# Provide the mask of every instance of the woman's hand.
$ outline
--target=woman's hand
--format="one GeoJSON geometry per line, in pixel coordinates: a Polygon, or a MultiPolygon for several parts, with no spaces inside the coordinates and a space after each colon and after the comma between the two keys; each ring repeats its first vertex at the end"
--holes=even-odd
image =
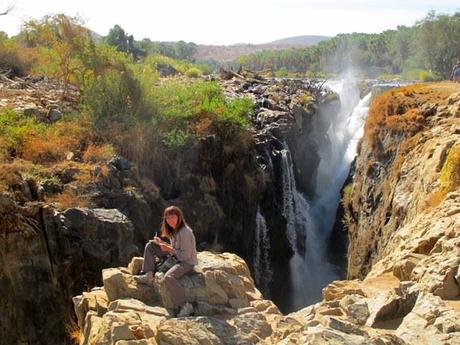
{"type": "Polygon", "coordinates": [[[162,251],[174,254],[175,253],[175,249],[167,243],[162,240],[161,239],[160,237],[156,236],[155,236],[153,240],[154,242],[158,244],[162,251]]]}
{"type": "Polygon", "coordinates": [[[175,253],[175,249],[173,247],[166,243],[162,242],[163,243],[158,243],[162,251],[174,254],[175,253]]]}

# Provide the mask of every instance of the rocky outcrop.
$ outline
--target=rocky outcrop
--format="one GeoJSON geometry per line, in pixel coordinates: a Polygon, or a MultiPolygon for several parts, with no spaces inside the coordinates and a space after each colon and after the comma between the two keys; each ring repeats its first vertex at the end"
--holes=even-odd
{"type": "Polygon", "coordinates": [[[264,299],[255,287],[247,266],[242,259],[231,253],[215,254],[201,251],[195,272],[182,278],[180,283],[185,287],[187,299],[194,304],[194,315],[186,318],[175,318],[171,313],[169,295],[164,288],[162,272],[156,274],[154,287],[136,284],[132,276],[140,267],[143,258],[135,258],[128,267],[113,268],[102,271],[104,286],[74,298],[75,309],[81,331],[80,344],[201,344],[205,342],[209,344],[385,344],[454,344],[460,339],[460,329],[456,321],[460,315],[460,311],[448,305],[439,298],[424,290],[423,286],[412,282],[401,282],[389,273],[359,281],[337,281],[324,288],[324,301],[287,315],[282,315],[272,302],[264,299]]]}
{"type": "Polygon", "coordinates": [[[38,203],[21,206],[3,195],[15,209],[16,214],[28,217],[11,217],[7,228],[2,228],[0,239],[1,252],[0,257],[0,275],[1,279],[0,290],[2,297],[0,301],[1,317],[1,344],[25,343],[44,344],[62,342],[66,337],[66,329],[71,319],[71,307],[69,297],[87,288],[100,283],[100,269],[113,265],[127,264],[132,256],[139,252],[133,241],[133,224],[121,213],[115,209],[71,209],[61,212],[49,206],[44,206],[38,203]]]}
{"type": "Polygon", "coordinates": [[[132,274],[137,272],[143,258],[135,258],[127,268],[113,268],[102,271],[104,286],[74,298],[75,309],[82,332],[81,344],[114,344],[121,340],[149,344],[200,344],[205,340],[210,344],[235,344],[240,342],[254,344],[270,337],[272,330],[270,324],[271,319],[282,317],[278,309],[271,301],[265,300],[255,287],[246,263],[234,254],[213,254],[209,252],[199,252],[198,263],[194,272],[181,278],[181,283],[185,288],[187,300],[194,304],[195,313],[193,317],[176,319],[172,317],[170,297],[164,286],[162,272],[155,275],[155,286],[137,285],[132,274]]]}

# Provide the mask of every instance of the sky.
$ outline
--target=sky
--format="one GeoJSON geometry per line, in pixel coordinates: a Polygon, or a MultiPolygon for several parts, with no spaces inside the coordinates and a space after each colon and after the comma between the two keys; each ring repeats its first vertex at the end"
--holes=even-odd
{"type": "Polygon", "coordinates": [[[78,15],[89,29],[105,36],[116,23],[136,39],[149,38],[155,41],[176,41],[181,40],[203,44],[267,43],[281,38],[303,35],[318,35],[333,36],[339,33],[364,32],[369,33],[378,33],[388,29],[395,29],[399,25],[411,26],[426,16],[431,9],[439,13],[453,14],[460,11],[460,0],[193,0],[98,0],[0,0],[0,13],[13,4],[13,9],[7,16],[0,16],[0,31],[5,31],[9,35],[17,34],[22,23],[29,19],[38,19],[48,14],[63,13],[72,16],[78,15]]]}

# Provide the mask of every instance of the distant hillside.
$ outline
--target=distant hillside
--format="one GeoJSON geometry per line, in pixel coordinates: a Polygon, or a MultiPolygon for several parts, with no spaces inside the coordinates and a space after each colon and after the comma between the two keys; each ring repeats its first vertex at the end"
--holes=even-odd
{"type": "Polygon", "coordinates": [[[202,60],[210,60],[210,59],[224,62],[236,59],[238,56],[250,54],[262,50],[279,50],[284,49],[306,47],[330,38],[326,36],[316,36],[306,35],[304,36],[299,36],[282,39],[268,43],[262,44],[237,44],[225,46],[223,45],[198,45],[194,58],[199,61],[202,60]]]}
{"type": "Polygon", "coordinates": [[[276,44],[274,45],[283,44],[287,45],[306,46],[313,45],[330,38],[329,36],[309,35],[304,35],[302,36],[298,36],[290,37],[274,41],[269,43],[270,44],[276,44]]]}

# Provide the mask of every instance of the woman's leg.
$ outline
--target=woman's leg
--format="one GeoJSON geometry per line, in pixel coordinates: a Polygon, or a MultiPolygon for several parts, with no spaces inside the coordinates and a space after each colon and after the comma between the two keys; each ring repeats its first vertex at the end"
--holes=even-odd
{"type": "Polygon", "coordinates": [[[176,308],[182,306],[185,302],[185,294],[184,289],[179,283],[178,279],[188,272],[192,270],[194,266],[186,263],[179,263],[174,265],[171,269],[167,271],[164,278],[167,289],[170,294],[173,303],[173,307],[176,308]]]}
{"type": "Polygon", "coordinates": [[[155,272],[155,261],[156,257],[159,257],[166,256],[168,253],[162,251],[160,247],[151,241],[145,245],[144,252],[144,259],[142,267],[142,271],[145,273],[150,271],[155,272]]]}

